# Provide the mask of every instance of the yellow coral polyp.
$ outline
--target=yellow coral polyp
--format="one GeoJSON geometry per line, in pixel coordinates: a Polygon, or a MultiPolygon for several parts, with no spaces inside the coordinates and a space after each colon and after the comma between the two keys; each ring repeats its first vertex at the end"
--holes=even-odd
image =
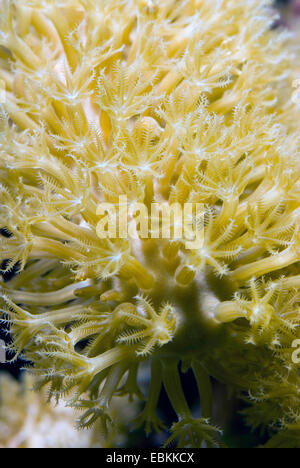
{"type": "Polygon", "coordinates": [[[124,322],[135,327],[142,327],[142,330],[134,331],[128,331],[118,339],[118,342],[132,343],[146,340],[145,344],[141,349],[137,351],[138,355],[148,355],[156,345],[162,346],[171,341],[175,332],[178,321],[175,310],[168,304],[163,305],[158,314],[149,301],[142,297],[137,297],[138,301],[138,307],[133,311],[128,310],[128,307],[120,312],[124,322]]]}
{"type": "MultiPolygon", "coordinates": [[[[269,0],[42,0],[0,0],[0,79],[5,85],[5,98],[0,107],[0,239],[2,321],[9,323],[13,339],[10,350],[31,362],[34,371],[55,399],[65,396],[71,405],[84,410],[80,425],[86,427],[100,418],[106,428],[111,418],[110,403],[119,393],[146,400],[138,421],[149,431],[164,427],[156,414],[162,384],[179,419],[172,427],[169,441],[178,440],[180,446],[217,446],[222,435],[214,420],[212,378],[224,383],[250,404],[245,413],[248,424],[278,431],[269,445],[278,445],[293,432],[293,440],[299,440],[299,377],[297,364],[292,362],[293,340],[299,337],[299,300],[300,222],[299,105],[291,96],[299,51],[286,31],[273,27],[276,16],[269,0]],[[115,204],[125,195],[129,203],[142,203],[148,210],[152,203],[202,204],[205,208],[202,246],[188,250],[182,238],[101,238],[97,233],[100,203],[115,204]],[[179,363],[194,373],[201,403],[201,417],[194,419],[181,385],[179,363]],[[146,361],[152,364],[147,397],[140,391],[140,369],[146,361]]],[[[176,230],[170,218],[170,233],[176,230]]]]}

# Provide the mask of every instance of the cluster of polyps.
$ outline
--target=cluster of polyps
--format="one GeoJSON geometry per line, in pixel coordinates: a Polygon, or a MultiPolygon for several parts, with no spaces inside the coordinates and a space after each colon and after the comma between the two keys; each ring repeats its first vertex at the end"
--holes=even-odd
{"type": "Polygon", "coordinates": [[[106,427],[111,418],[109,409],[112,398],[120,393],[148,400],[140,419],[148,431],[163,427],[155,412],[162,384],[178,416],[170,441],[177,437],[181,446],[215,445],[218,432],[211,424],[213,402],[211,376],[228,385],[244,397],[249,390],[253,404],[247,412],[249,424],[277,427],[293,427],[297,438],[299,379],[296,366],[290,360],[291,341],[299,334],[299,145],[297,104],[292,99],[296,52],[289,48],[287,35],[271,27],[275,18],[267,0],[166,0],[162,1],[128,0],[0,0],[0,78],[5,84],[5,101],[1,107],[0,136],[0,256],[4,281],[1,286],[5,318],[10,324],[13,337],[12,351],[29,359],[52,396],[67,395],[73,404],[86,410],[81,425],[88,425],[100,417],[106,427]],[[101,238],[97,233],[97,208],[101,203],[116,204],[121,196],[150,208],[152,203],[205,205],[202,246],[188,250],[183,238],[101,238]],[[178,363],[194,371],[201,399],[202,418],[194,420],[182,389],[178,368],[178,363]],[[151,363],[151,377],[147,399],[139,389],[139,368],[146,359],[151,363]]]}

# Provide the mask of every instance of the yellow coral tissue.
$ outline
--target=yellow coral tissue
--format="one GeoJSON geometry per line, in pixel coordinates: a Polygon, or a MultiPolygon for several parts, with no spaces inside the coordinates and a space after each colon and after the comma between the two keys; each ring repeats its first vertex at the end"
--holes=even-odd
{"type": "MultiPolygon", "coordinates": [[[[239,415],[244,431],[262,434],[255,445],[270,447],[300,447],[300,269],[300,118],[300,52],[292,30],[276,26],[277,15],[271,0],[0,0],[0,286],[1,328],[7,332],[7,362],[22,359],[37,393],[23,400],[23,407],[40,398],[69,406],[64,424],[78,426],[71,445],[90,445],[92,426],[101,424],[101,437],[91,445],[102,446],[102,439],[113,440],[111,432],[116,430],[115,410],[118,399],[136,407],[128,416],[123,444],[191,448],[237,446],[236,438],[228,433],[229,422],[239,415]],[[161,404],[162,393],[173,414],[167,418],[161,404]],[[184,384],[184,372],[189,376],[189,385],[184,384]]],[[[19,396],[11,404],[7,394],[0,410],[0,424],[6,424],[6,439],[18,446],[33,438],[19,429],[34,417],[26,406],[13,418],[19,396]]],[[[47,446],[48,430],[37,429],[39,446],[47,446]]]]}

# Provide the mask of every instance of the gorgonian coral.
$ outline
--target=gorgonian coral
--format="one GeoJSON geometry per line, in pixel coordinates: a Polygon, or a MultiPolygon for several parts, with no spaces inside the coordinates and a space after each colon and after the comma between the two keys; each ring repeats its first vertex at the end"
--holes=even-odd
{"type": "MultiPolygon", "coordinates": [[[[86,426],[100,418],[108,427],[111,420],[110,402],[118,394],[147,399],[139,421],[149,430],[163,427],[155,412],[162,384],[177,415],[169,441],[178,439],[180,446],[216,446],[221,433],[212,422],[212,376],[250,401],[245,414],[250,425],[269,427],[278,432],[268,443],[273,446],[289,439],[289,445],[299,444],[299,388],[298,365],[292,362],[292,343],[299,335],[300,236],[299,225],[299,139],[297,128],[299,106],[292,98],[296,54],[285,32],[273,28],[274,16],[269,1],[261,0],[25,0],[0,0],[0,77],[7,91],[1,108],[0,161],[1,201],[0,213],[2,273],[6,281],[0,285],[5,319],[10,325],[13,338],[12,351],[33,362],[33,370],[56,398],[66,394],[74,406],[84,410],[80,425],[86,426]],[[99,203],[117,204],[120,197],[127,197],[129,207],[138,201],[148,208],[155,201],[168,205],[202,204],[205,208],[202,246],[188,250],[182,237],[137,236],[104,238],[98,235],[99,203]],[[178,364],[193,370],[200,394],[202,417],[194,420],[181,385],[178,364]],[[151,379],[147,396],[140,394],[138,371],[145,361],[151,364],[151,379]]],[[[168,219],[172,233],[175,228],[173,218],[168,219]]]]}

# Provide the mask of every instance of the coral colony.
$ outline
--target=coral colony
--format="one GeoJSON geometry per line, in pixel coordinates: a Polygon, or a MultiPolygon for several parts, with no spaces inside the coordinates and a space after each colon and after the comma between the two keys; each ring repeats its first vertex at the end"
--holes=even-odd
{"type": "Polygon", "coordinates": [[[38,380],[37,389],[46,386],[50,396],[81,410],[79,426],[85,428],[99,420],[108,433],[113,422],[111,404],[118,394],[141,400],[141,411],[136,421],[148,432],[160,432],[164,426],[157,413],[158,399],[163,386],[178,419],[168,430],[167,444],[176,441],[179,447],[213,447],[223,444],[221,427],[215,422],[212,410],[215,398],[211,379],[217,380],[246,402],[244,414],[247,425],[266,431],[266,447],[300,447],[300,378],[298,374],[299,304],[300,217],[299,100],[294,97],[298,55],[291,33],[273,27],[276,17],[269,0],[0,0],[0,78],[2,83],[0,133],[0,212],[1,308],[13,338],[10,350],[15,358],[23,356],[38,380]],[[112,207],[119,204],[120,197],[126,197],[132,236],[108,235],[112,207]],[[201,242],[188,249],[185,242],[194,238],[177,229],[175,206],[183,211],[186,205],[205,207],[202,222],[193,207],[189,213],[189,234],[201,232],[201,242]],[[180,373],[192,368],[201,404],[201,417],[194,417],[181,384],[180,373]],[[145,224],[142,207],[150,211],[152,203],[159,205],[154,225],[169,228],[170,236],[153,235],[152,219],[145,224]],[[149,368],[147,392],[141,391],[140,373],[149,368]]]}

